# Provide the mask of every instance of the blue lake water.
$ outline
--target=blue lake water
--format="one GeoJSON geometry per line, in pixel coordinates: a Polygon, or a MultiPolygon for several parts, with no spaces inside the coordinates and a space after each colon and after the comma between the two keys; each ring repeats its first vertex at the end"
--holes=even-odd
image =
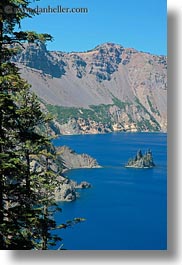
{"type": "Polygon", "coordinates": [[[86,218],[86,221],[64,230],[60,230],[59,234],[63,239],[64,248],[71,250],[162,250],[167,248],[167,135],[160,133],[111,133],[113,134],[93,135],[63,136],[53,142],[57,146],[67,145],[79,153],[86,153],[96,158],[99,163],[104,168],[96,169],[85,169],[71,170],[65,174],[78,182],[85,180],[92,184],[92,189],[80,190],[80,198],[73,202],[69,203],[62,202],[58,205],[62,208],[62,213],[56,214],[56,219],[58,223],[62,223],[75,217],[81,217],[86,218]],[[139,169],[125,168],[124,166],[130,157],[133,157],[138,149],[145,151],[149,148],[152,150],[154,160],[156,167],[152,169],[139,169]]]}

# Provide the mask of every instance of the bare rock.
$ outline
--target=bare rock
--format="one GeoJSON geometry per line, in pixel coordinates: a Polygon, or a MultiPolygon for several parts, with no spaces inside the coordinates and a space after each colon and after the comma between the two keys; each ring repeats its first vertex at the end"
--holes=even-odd
{"type": "Polygon", "coordinates": [[[80,184],[76,185],[76,188],[79,189],[84,189],[91,188],[91,184],[85,181],[81,182],[80,184]]]}
{"type": "Polygon", "coordinates": [[[99,168],[101,167],[96,160],[87,154],[78,154],[73,150],[70,148],[66,146],[61,146],[63,147],[57,147],[57,151],[62,159],[64,163],[65,168],[69,169],[84,168],[99,168]]]}
{"type": "Polygon", "coordinates": [[[84,181],[79,184],[76,182],[72,180],[70,180],[62,176],[61,175],[59,179],[60,181],[59,186],[56,190],[55,193],[55,197],[56,201],[65,201],[70,202],[75,200],[80,196],[78,192],[75,190],[80,189],[86,189],[91,187],[91,184],[85,181],[84,181]]]}
{"type": "Polygon", "coordinates": [[[76,200],[77,194],[75,189],[74,186],[73,186],[69,184],[61,184],[57,190],[55,192],[55,197],[56,201],[68,201],[68,202],[76,200]]]}
{"type": "Polygon", "coordinates": [[[25,44],[18,55],[15,56],[11,59],[20,67],[22,77],[26,79],[32,86],[31,88],[45,104],[46,108],[48,105],[62,107],[66,107],[65,112],[70,114],[66,121],[61,120],[65,115],[61,113],[60,118],[55,121],[56,133],[67,134],[84,134],[105,133],[111,131],[167,131],[167,57],[155,55],[139,51],[132,48],[124,48],[123,46],[112,43],[105,43],[89,51],[83,52],[73,52],[69,53],[50,51],[46,49],[45,45],[25,44]],[[111,112],[107,111],[103,111],[103,107],[109,106],[114,107],[111,112]],[[82,108],[80,113],[77,111],[82,108]]]}

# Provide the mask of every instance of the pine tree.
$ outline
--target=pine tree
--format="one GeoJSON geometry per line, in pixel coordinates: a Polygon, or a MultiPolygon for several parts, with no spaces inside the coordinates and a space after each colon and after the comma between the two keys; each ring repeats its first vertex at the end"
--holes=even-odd
{"type": "MultiPolygon", "coordinates": [[[[26,203],[26,214],[29,214],[28,218],[25,220],[27,225],[27,231],[33,239],[35,233],[36,235],[36,240],[32,240],[35,249],[48,249],[49,241],[53,240],[53,236],[50,232],[51,229],[56,228],[56,224],[52,217],[54,211],[58,209],[54,199],[54,194],[57,183],[57,174],[51,169],[49,161],[54,161],[54,148],[53,148],[48,135],[47,136],[42,134],[38,131],[38,126],[47,124],[45,123],[49,120],[42,112],[36,96],[26,91],[21,91],[20,96],[22,101],[18,110],[18,112],[20,119],[18,122],[20,140],[19,150],[25,163],[26,171],[25,183],[27,199],[26,203]],[[35,170],[31,170],[31,162],[35,162],[39,164],[39,173],[35,170]]],[[[17,102],[20,102],[19,98],[17,102]]],[[[57,241],[59,238],[56,238],[57,241]]]]}
{"type": "MultiPolygon", "coordinates": [[[[37,227],[40,222],[42,214],[42,210],[35,208],[43,197],[39,195],[43,189],[43,179],[38,178],[38,174],[32,175],[30,168],[31,155],[37,155],[41,151],[48,140],[37,132],[37,126],[45,122],[45,118],[40,110],[40,106],[35,96],[29,92],[29,86],[26,81],[21,79],[18,68],[10,61],[11,56],[16,52],[15,48],[10,48],[9,45],[23,41],[44,42],[48,39],[51,40],[51,36],[47,34],[43,34],[39,35],[33,32],[14,32],[15,25],[20,23],[21,19],[31,15],[24,12],[24,8],[28,7],[29,1],[1,1],[0,6],[0,99],[0,249],[31,249],[35,247],[36,243],[41,240],[42,231],[38,231],[37,227]],[[15,12],[3,12],[7,6],[13,10],[19,10],[15,12]]],[[[47,215],[47,223],[50,217],[47,215]]],[[[55,228],[55,222],[51,223],[55,228]]],[[[46,191],[48,193],[48,185],[46,191]]]]}
{"type": "Polygon", "coordinates": [[[18,189],[21,187],[22,181],[21,177],[24,171],[22,162],[16,153],[16,126],[17,128],[16,120],[17,116],[16,111],[17,107],[12,98],[12,96],[19,92],[23,88],[25,84],[18,74],[18,69],[13,64],[8,61],[13,54],[15,49],[9,49],[7,45],[9,45],[15,42],[25,39],[27,33],[18,35],[14,30],[16,24],[19,24],[22,18],[29,16],[29,14],[25,13],[22,8],[28,6],[28,2],[21,0],[12,1],[8,0],[2,0],[0,4],[0,248],[3,249],[9,248],[8,246],[13,246],[15,241],[20,241],[25,242],[23,236],[18,236],[22,233],[16,218],[18,213],[21,208],[17,206],[16,200],[21,194],[18,189]],[[18,12],[7,12],[7,7],[13,10],[19,7],[18,12]]]}
{"type": "Polygon", "coordinates": [[[10,62],[10,58],[15,54],[17,49],[15,44],[27,41],[27,42],[44,43],[53,38],[48,34],[38,34],[34,32],[15,32],[15,26],[20,24],[21,19],[34,15],[34,11],[27,13],[24,11],[29,5],[29,1],[23,0],[3,0],[0,4],[0,249],[48,249],[50,245],[55,245],[57,241],[62,240],[58,236],[53,234],[51,230],[58,229],[63,229],[84,220],[81,218],[75,218],[74,220],[58,226],[53,218],[54,212],[60,210],[57,205],[54,198],[55,187],[57,186],[57,175],[60,172],[54,172],[51,166],[55,159],[55,150],[51,143],[50,138],[46,125],[51,119],[42,113],[40,105],[36,96],[30,92],[30,87],[25,80],[20,77],[19,70],[14,64],[10,62]],[[7,5],[14,12],[3,12],[7,5]],[[38,165],[39,168],[33,168],[33,163],[38,165]],[[44,128],[46,133],[41,132],[40,128],[44,128]]]}

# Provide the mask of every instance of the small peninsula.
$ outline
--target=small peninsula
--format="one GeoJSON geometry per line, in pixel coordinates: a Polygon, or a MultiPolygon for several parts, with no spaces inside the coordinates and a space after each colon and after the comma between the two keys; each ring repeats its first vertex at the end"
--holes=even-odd
{"type": "Polygon", "coordinates": [[[59,154],[59,156],[63,162],[64,170],[63,168],[64,173],[65,171],[70,169],[89,168],[102,168],[94,158],[87,154],[79,154],[77,153],[69,147],[65,146],[60,146],[62,147],[56,147],[57,154],[59,154]]]}
{"type": "Polygon", "coordinates": [[[153,161],[153,158],[151,150],[150,149],[148,150],[147,151],[143,156],[141,149],[140,151],[139,149],[135,157],[134,158],[130,158],[125,166],[127,168],[143,168],[141,169],[153,168],[155,165],[153,161]]]}
{"type": "MultiPolygon", "coordinates": [[[[79,196],[79,189],[87,189],[92,187],[92,185],[86,181],[83,181],[79,183],[71,179],[66,176],[66,171],[71,169],[86,168],[102,168],[99,164],[96,159],[87,154],[79,154],[77,153],[69,147],[65,146],[58,147],[53,147],[53,151],[56,152],[56,159],[49,159],[49,166],[52,171],[56,175],[57,187],[55,191],[55,201],[63,201],[70,202],[76,200],[79,196]]],[[[38,172],[45,172],[45,167],[44,160],[42,159],[39,161],[32,159],[30,163],[31,169],[31,173],[38,172]]]]}

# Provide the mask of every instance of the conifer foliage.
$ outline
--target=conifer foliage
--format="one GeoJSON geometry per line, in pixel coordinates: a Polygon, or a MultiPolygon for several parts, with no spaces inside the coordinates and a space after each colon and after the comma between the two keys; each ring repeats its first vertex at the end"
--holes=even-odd
{"type": "MultiPolygon", "coordinates": [[[[60,210],[57,206],[54,199],[54,193],[57,182],[56,173],[52,169],[51,164],[55,157],[55,151],[51,144],[48,128],[44,134],[39,129],[49,123],[49,118],[42,113],[39,102],[36,96],[30,92],[30,87],[25,80],[20,77],[19,70],[9,59],[16,53],[16,44],[21,45],[22,42],[45,42],[53,38],[48,34],[38,34],[34,32],[15,32],[15,26],[19,25],[23,18],[34,16],[34,11],[27,12],[30,2],[25,0],[1,0],[0,7],[0,249],[47,249],[61,239],[52,233],[51,231],[57,228],[53,215],[55,211],[60,210]]],[[[59,225],[60,229],[71,225],[70,224],[59,225]]],[[[75,224],[80,220],[74,220],[75,224]]]]}

